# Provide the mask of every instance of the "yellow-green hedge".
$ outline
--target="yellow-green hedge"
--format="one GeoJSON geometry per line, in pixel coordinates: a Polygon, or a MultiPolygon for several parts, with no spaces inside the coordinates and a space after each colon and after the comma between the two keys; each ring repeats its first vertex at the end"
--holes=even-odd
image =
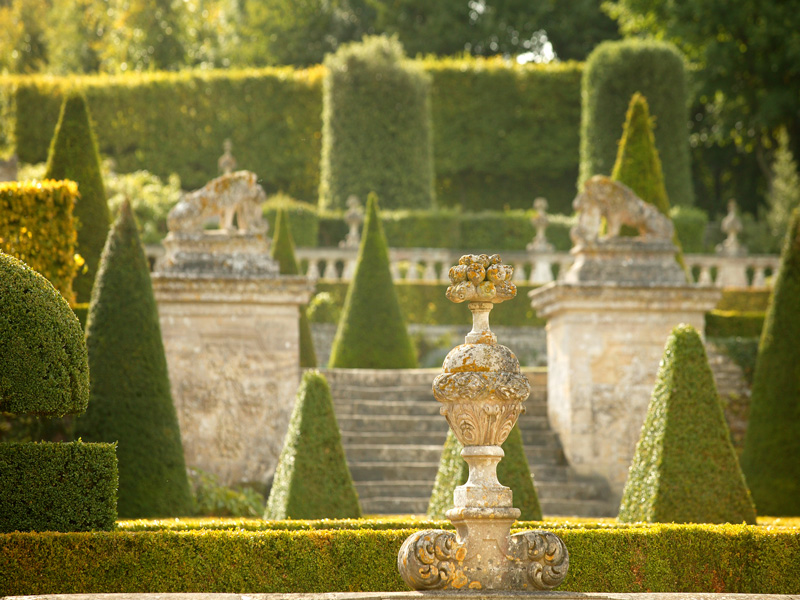
{"type": "Polygon", "coordinates": [[[0,250],[21,260],[46,277],[68,302],[74,302],[72,283],[77,267],[75,256],[76,232],[73,217],[73,208],[78,195],[77,185],[71,181],[45,181],[41,182],[9,182],[0,184],[0,250]]]}
{"type": "MultiPolygon", "coordinates": [[[[0,595],[68,593],[177,592],[214,593],[316,593],[342,591],[401,591],[407,589],[397,573],[396,556],[401,544],[415,529],[383,530],[246,531],[220,530],[74,533],[15,533],[0,535],[0,595]]],[[[784,594],[800,594],[800,530],[738,525],[653,525],[622,528],[563,528],[558,530],[570,553],[570,571],[561,589],[579,592],[621,593],[648,592],[706,592],[784,594]]]]}

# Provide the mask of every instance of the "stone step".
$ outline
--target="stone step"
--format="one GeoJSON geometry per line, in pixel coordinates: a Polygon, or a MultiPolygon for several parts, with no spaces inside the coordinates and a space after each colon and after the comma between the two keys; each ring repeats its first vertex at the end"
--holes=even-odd
{"type": "Polygon", "coordinates": [[[337,416],[339,427],[342,432],[390,432],[399,433],[408,431],[427,432],[447,431],[447,422],[443,419],[434,419],[423,417],[384,415],[361,415],[353,416],[343,415],[337,416]]]}
{"type": "Polygon", "coordinates": [[[402,481],[406,480],[413,481],[427,480],[434,481],[438,468],[438,462],[425,463],[419,462],[404,462],[386,463],[364,462],[352,462],[348,461],[350,470],[354,483],[358,484],[365,481],[402,481]]]}
{"type": "Polygon", "coordinates": [[[354,463],[364,463],[373,462],[377,463],[390,462],[399,462],[412,460],[422,463],[438,463],[441,457],[443,445],[430,445],[388,444],[351,444],[346,447],[347,460],[354,463]]]}
{"type": "Polygon", "coordinates": [[[604,500],[607,496],[607,486],[585,481],[566,481],[562,482],[550,481],[536,481],[535,486],[539,497],[541,501],[553,502],[559,500],[604,500]]]}
{"type": "Polygon", "coordinates": [[[573,517],[577,516],[582,517],[596,518],[603,517],[615,517],[618,512],[618,506],[611,505],[608,501],[600,500],[570,500],[544,501],[540,500],[540,504],[544,517],[573,517]]]}
{"type": "Polygon", "coordinates": [[[425,515],[430,498],[394,496],[386,496],[367,499],[360,502],[363,515],[425,515]]]}
{"type": "Polygon", "coordinates": [[[359,398],[346,400],[340,399],[334,401],[334,406],[337,416],[372,415],[421,416],[433,419],[441,419],[439,410],[442,405],[432,398],[424,401],[416,400],[397,401],[393,400],[372,400],[359,398]]]}
{"type": "Polygon", "coordinates": [[[360,499],[373,499],[377,497],[407,497],[428,499],[433,491],[434,481],[364,481],[356,483],[356,488],[360,499]]]}
{"type": "Polygon", "coordinates": [[[342,442],[346,449],[349,445],[375,444],[380,444],[393,445],[397,444],[424,445],[436,445],[441,449],[445,441],[447,432],[446,427],[439,431],[417,432],[364,432],[352,431],[342,432],[342,442]]]}

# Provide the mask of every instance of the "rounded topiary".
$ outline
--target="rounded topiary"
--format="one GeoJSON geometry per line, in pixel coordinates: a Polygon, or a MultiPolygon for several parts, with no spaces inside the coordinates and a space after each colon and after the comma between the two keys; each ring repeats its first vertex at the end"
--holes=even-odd
{"type": "MultiPolygon", "coordinates": [[[[279,263],[279,270],[282,275],[298,275],[300,271],[297,262],[294,250],[294,244],[287,214],[282,206],[277,211],[275,232],[271,249],[271,257],[279,263]]],[[[313,368],[317,366],[317,360],[313,342],[310,324],[305,307],[301,306],[299,310],[299,334],[300,366],[304,368],[313,368]]]]}
{"type": "Polygon", "coordinates": [[[792,215],[783,248],[781,261],[759,344],[753,383],[748,427],[746,432],[741,462],[757,508],[760,514],[774,516],[800,516],[800,396],[800,278],[800,209],[796,209],[792,215]]]}
{"type": "Polygon", "coordinates": [[[373,193],[368,198],[365,222],[354,275],[349,287],[333,344],[328,367],[333,368],[417,368],[416,353],[406,328],[391,275],[387,244],[379,216],[377,198],[373,193]]]}
{"type": "Polygon", "coordinates": [[[756,523],[755,510],[733,446],[702,341],[696,330],[688,325],[678,325],[668,339],[648,410],[623,493],[618,519],[625,522],[730,523],[756,523]]]}
{"type": "Polygon", "coordinates": [[[0,252],[0,355],[2,362],[0,369],[0,411],[16,414],[30,414],[42,416],[57,416],[84,413],[89,399],[89,371],[86,346],[81,325],[65,300],[49,281],[19,260],[0,252]]]}
{"type": "Polygon", "coordinates": [[[157,309],[152,289],[147,260],[142,249],[130,204],[124,202],[107,240],[92,296],[86,328],[86,335],[91,373],[91,402],[85,416],[78,420],[76,432],[88,441],[118,442],[119,474],[119,515],[123,518],[182,516],[192,514],[192,500],[186,472],[178,422],[172,398],[157,309]]]}
{"type": "Polygon", "coordinates": [[[430,208],[434,200],[434,179],[430,98],[430,78],[419,65],[406,60],[401,44],[394,38],[371,36],[361,42],[344,45],[325,59],[326,72],[323,87],[323,127],[320,193],[321,207],[329,209],[345,209],[348,196],[363,198],[373,191],[380,196],[386,208],[430,208]]]}
{"type": "MultiPolygon", "coordinates": [[[[520,520],[527,521],[542,520],[542,512],[525,453],[519,428],[516,424],[502,446],[505,455],[498,465],[497,470],[498,481],[505,486],[511,488],[513,495],[513,506],[521,510],[520,520]]],[[[447,435],[426,516],[432,519],[444,519],[446,511],[454,507],[453,493],[455,488],[467,482],[469,472],[467,464],[461,456],[463,446],[450,429],[447,435]]]]}
{"type": "Polygon", "coordinates": [[[687,124],[688,118],[686,72],[683,56],[672,44],[648,40],[631,39],[620,41],[610,41],[599,44],[587,59],[582,81],[582,98],[579,188],[593,175],[610,173],[614,164],[621,127],[624,121],[629,100],[634,93],[639,92],[648,98],[658,131],[657,147],[663,166],[664,182],[668,196],[675,205],[691,205],[694,198],[691,175],[687,124]]]}
{"type": "Polygon", "coordinates": [[[56,180],[68,179],[77,182],[80,197],[75,206],[73,214],[77,222],[76,227],[78,233],[76,251],[85,260],[85,270],[78,273],[72,284],[79,303],[89,301],[93,284],[98,271],[100,258],[109,229],[109,211],[102,176],[96,140],[93,132],[85,99],[80,93],[72,93],[65,98],[51,144],[44,178],[56,180]]]}
{"type": "MultiPolygon", "coordinates": [[[[625,121],[611,178],[626,185],[634,191],[639,198],[655,206],[665,217],[670,218],[670,204],[664,182],[661,162],[655,142],[647,99],[637,91],[631,98],[625,121]]],[[[687,270],[676,227],[672,240],[677,248],[676,259],[685,271],[687,270]]],[[[635,234],[635,230],[628,227],[626,233],[635,234]]]]}
{"type": "Polygon", "coordinates": [[[347,463],[335,414],[329,386],[325,378],[318,371],[307,371],[303,376],[265,511],[264,519],[280,519],[357,518],[362,515],[357,495],[347,463]]]}

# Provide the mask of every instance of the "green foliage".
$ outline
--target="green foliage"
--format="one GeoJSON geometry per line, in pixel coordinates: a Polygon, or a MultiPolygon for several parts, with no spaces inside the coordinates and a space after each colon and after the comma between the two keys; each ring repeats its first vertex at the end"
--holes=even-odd
{"type": "Polygon", "coordinates": [[[687,89],[684,59],[673,45],[661,42],[636,40],[627,40],[619,42],[606,42],[599,44],[586,61],[582,83],[582,100],[579,184],[595,174],[607,174],[611,171],[617,151],[617,142],[631,96],[637,91],[648,98],[656,127],[656,146],[663,165],[664,182],[668,196],[676,205],[692,205],[694,197],[690,173],[688,135],[686,130],[687,116],[687,89]]]}
{"type": "MultiPolygon", "coordinates": [[[[426,59],[423,64],[433,79],[431,95],[436,181],[436,198],[440,206],[460,206],[464,209],[477,210],[530,207],[535,196],[547,196],[552,213],[572,213],[571,202],[575,195],[581,112],[580,93],[582,65],[570,62],[545,65],[518,65],[499,58],[487,59],[451,58],[426,59]]],[[[615,132],[614,144],[618,138],[623,111],[615,132]]]]}
{"type": "Polygon", "coordinates": [[[687,253],[705,253],[704,240],[708,219],[706,212],[695,207],[681,206],[675,206],[670,209],[669,214],[675,227],[675,231],[681,248],[687,253]]]}
{"type": "Polygon", "coordinates": [[[708,337],[753,337],[758,338],[761,334],[765,319],[765,313],[761,311],[746,312],[713,310],[705,315],[705,332],[708,337]]]}
{"type": "Polygon", "coordinates": [[[788,135],[784,127],[778,134],[778,147],[775,152],[772,168],[773,176],[771,188],[767,198],[768,204],[767,220],[770,226],[772,235],[782,240],[788,227],[792,211],[800,205],[800,175],[790,147],[788,135]]]}
{"type": "Polygon", "coordinates": [[[341,308],[346,291],[346,287],[342,292],[339,303],[336,301],[331,293],[326,291],[321,291],[312,298],[307,308],[307,315],[310,322],[319,323],[337,323],[341,315],[341,308]]]}
{"type": "Polygon", "coordinates": [[[775,516],[788,515],[800,515],[800,462],[796,459],[800,453],[800,438],[797,434],[800,423],[800,346],[797,342],[800,338],[800,231],[800,209],[795,209],[785,239],[781,262],[761,335],[752,391],[750,415],[742,457],[742,465],[759,512],[775,516]]]}
{"type": "Polygon", "coordinates": [[[0,373],[0,411],[21,414],[59,416],[85,412],[89,398],[89,368],[87,360],[87,350],[80,324],[65,300],[45,278],[17,259],[0,252],[0,354],[3,364],[0,373]]]}
{"type": "Polygon", "coordinates": [[[292,239],[298,247],[314,247],[318,245],[319,217],[316,206],[304,202],[300,202],[284,194],[277,194],[267,199],[263,206],[263,216],[269,224],[269,231],[275,232],[277,215],[282,209],[288,217],[292,239]]]}
{"type": "Polygon", "coordinates": [[[667,342],[648,410],[623,493],[618,519],[624,521],[695,523],[756,523],[755,509],[731,442],[730,435],[702,341],[696,331],[690,325],[680,325],[674,328],[667,342]]]}
{"type": "Polygon", "coordinates": [[[100,166],[97,144],[93,131],[85,99],[80,93],[71,93],[64,100],[50,148],[45,175],[45,179],[68,179],[77,182],[80,198],[74,207],[74,215],[77,221],[77,252],[84,258],[86,269],[78,274],[73,283],[78,303],[88,301],[98,269],[100,257],[109,227],[109,214],[100,166]]]}
{"type": "Polygon", "coordinates": [[[362,240],[358,253],[354,276],[349,286],[342,314],[333,343],[328,366],[332,368],[413,368],[417,366],[415,351],[408,335],[390,271],[387,244],[379,217],[377,197],[371,193],[368,198],[362,240]]]}
{"type": "MultiPolygon", "coordinates": [[[[271,257],[279,263],[279,272],[283,275],[299,275],[299,269],[294,251],[294,247],[288,214],[283,208],[279,208],[277,213],[275,229],[271,250],[271,257]]],[[[312,338],[309,320],[304,307],[302,305],[299,309],[298,331],[299,335],[300,366],[304,368],[313,368],[317,366],[317,360],[312,338]]]]}
{"type": "MultiPolygon", "coordinates": [[[[224,140],[231,137],[239,166],[257,172],[268,194],[280,190],[302,201],[316,203],[318,199],[322,120],[322,69],[267,68],[256,70],[229,70],[134,74],[123,77],[96,76],[79,78],[0,78],[0,132],[2,145],[14,146],[21,161],[31,164],[45,160],[65,90],[79,88],[89,101],[102,155],[112,157],[120,174],[145,169],[164,180],[175,172],[188,189],[200,187],[217,174],[217,161],[224,140]],[[254,105],[260,118],[252,119],[254,105]]],[[[500,59],[425,59],[420,65],[432,76],[431,99],[437,198],[440,205],[473,209],[528,208],[537,194],[548,198],[552,212],[570,213],[575,187],[579,141],[581,64],[520,65],[500,59]]],[[[614,132],[616,142],[624,114],[622,110],[614,132]]],[[[298,245],[305,246],[299,235],[294,235],[298,245]]]]}
{"type": "Polygon", "coordinates": [[[119,515],[126,518],[189,515],[192,511],[191,497],[186,473],[178,423],[172,399],[156,304],[153,294],[147,262],[143,252],[130,206],[125,202],[110,232],[102,257],[89,311],[86,334],[91,374],[91,402],[85,416],[77,421],[76,433],[91,441],[117,442],[119,462],[119,515]]]}
{"type": "Polygon", "coordinates": [[[707,338],[716,346],[722,348],[726,355],[734,361],[742,370],[744,377],[750,387],[753,383],[753,379],[758,351],[758,337],[725,337],[713,338],[707,333],[707,338]]]}
{"type": "MultiPolygon", "coordinates": [[[[533,478],[525,454],[519,427],[515,425],[508,437],[502,445],[505,455],[498,465],[497,470],[498,481],[513,491],[513,506],[521,510],[520,521],[538,521],[542,519],[542,512],[533,482],[533,478]]],[[[427,512],[428,519],[443,519],[447,510],[454,507],[453,493],[455,488],[466,483],[469,473],[467,463],[460,457],[463,446],[450,429],[448,431],[427,512]]]]}
{"type": "Polygon", "coordinates": [[[406,60],[400,43],[395,39],[374,36],[364,38],[363,42],[345,45],[325,60],[326,73],[323,90],[323,144],[321,158],[320,204],[325,208],[343,208],[350,194],[363,198],[372,192],[382,198],[387,208],[429,208],[434,202],[434,181],[430,92],[430,78],[418,64],[406,60]]]}
{"type": "Polygon", "coordinates": [[[716,310],[725,311],[750,312],[766,312],[770,302],[771,290],[765,289],[748,289],[723,289],[722,296],[716,307],[716,310]]]}
{"type": "Polygon", "coordinates": [[[117,462],[114,444],[86,444],[79,441],[70,443],[0,443],[0,489],[4,490],[0,498],[0,532],[25,531],[56,531],[67,532],[101,530],[114,530],[116,520],[117,462]]]}
{"type": "Polygon", "coordinates": [[[325,378],[318,371],[306,371],[303,376],[267,504],[265,519],[359,518],[361,514],[358,498],[346,460],[329,387],[325,378]]]}
{"type": "Polygon", "coordinates": [[[194,500],[194,511],[195,515],[226,517],[260,517],[264,511],[264,498],[257,492],[249,488],[235,489],[222,485],[214,475],[195,468],[188,471],[194,500]]]}
{"type": "Polygon", "coordinates": [[[70,304],[75,300],[72,285],[78,264],[75,255],[76,232],[73,216],[73,207],[78,197],[78,190],[73,182],[60,182],[47,181],[19,183],[13,182],[0,184],[0,250],[21,260],[46,277],[70,304]]]}
{"type": "MultiPolygon", "coordinates": [[[[406,539],[417,527],[384,531],[358,529],[297,531],[289,530],[247,531],[238,527],[232,530],[165,531],[57,534],[17,533],[0,535],[0,573],[14,575],[0,578],[0,595],[18,595],[82,593],[296,593],[408,591],[397,570],[397,552],[406,539]]],[[[796,594],[800,592],[800,531],[796,528],[785,529],[739,525],[640,525],[631,527],[583,527],[575,525],[557,529],[570,554],[570,571],[561,591],[607,593],[699,592],[769,594],[796,594]]],[[[294,521],[279,524],[294,526],[294,521]]]]}
{"type": "Polygon", "coordinates": [[[132,173],[118,174],[104,164],[104,177],[108,198],[108,204],[111,217],[115,220],[125,199],[129,201],[137,222],[142,243],[147,244],[156,244],[161,242],[168,232],[166,221],[167,215],[171,208],[180,200],[182,193],[180,179],[177,175],[173,174],[168,177],[166,182],[148,171],[139,170],[132,173]]]}

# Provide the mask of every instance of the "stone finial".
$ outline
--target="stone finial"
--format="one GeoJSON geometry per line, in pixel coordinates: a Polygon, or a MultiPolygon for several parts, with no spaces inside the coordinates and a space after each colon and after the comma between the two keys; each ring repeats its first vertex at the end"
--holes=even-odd
{"type": "Polygon", "coordinates": [[[546,229],[549,223],[547,213],[548,203],[545,197],[538,197],[534,200],[533,207],[536,212],[535,216],[531,218],[531,224],[536,228],[536,234],[534,238],[526,247],[527,251],[550,252],[553,250],[553,246],[546,240],[546,229]]]}
{"type": "Polygon", "coordinates": [[[722,243],[717,245],[715,249],[718,254],[729,256],[741,256],[746,254],[747,250],[741,243],[738,238],[743,228],[743,224],[737,213],[737,204],[735,199],[730,199],[728,203],[728,211],[721,223],[721,230],[728,236],[722,243]]]}
{"type": "Polygon", "coordinates": [[[462,456],[469,466],[469,480],[454,491],[454,508],[446,513],[457,531],[427,530],[418,532],[406,539],[398,554],[398,569],[405,582],[414,590],[546,590],[559,585],[566,576],[570,559],[563,541],[548,531],[528,531],[510,536],[510,526],[521,514],[513,505],[512,491],[498,482],[496,468],[504,453],[501,447],[523,410],[522,405],[530,393],[530,383],[520,371],[519,362],[509,349],[496,343],[496,338],[489,328],[488,315],[494,305],[514,297],[517,289],[510,281],[512,268],[503,264],[498,255],[465,255],[450,271],[451,284],[446,296],[456,303],[467,301],[473,316],[473,330],[467,335],[466,343],[451,350],[433,384],[434,396],[442,404],[440,411],[463,446],[462,456]]]}
{"type": "Polygon", "coordinates": [[[218,160],[218,169],[221,174],[230,174],[237,168],[237,162],[232,153],[232,143],[230,139],[225,139],[223,143],[223,153],[218,160]]]}
{"type": "Polygon", "coordinates": [[[360,227],[363,223],[364,219],[364,213],[357,196],[351,194],[347,200],[348,209],[344,218],[349,228],[348,232],[345,239],[338,244],[343,248],[358,248],[360,244],[360,227]]]}

